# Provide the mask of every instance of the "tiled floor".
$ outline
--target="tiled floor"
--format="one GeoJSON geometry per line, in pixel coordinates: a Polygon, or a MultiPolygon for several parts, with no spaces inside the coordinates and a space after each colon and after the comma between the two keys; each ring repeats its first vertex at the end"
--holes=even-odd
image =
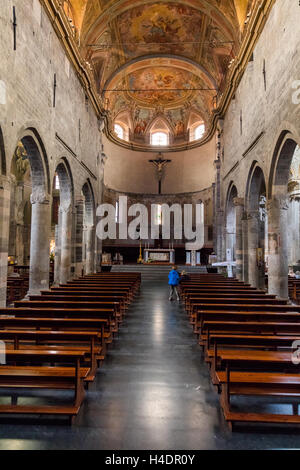
{"type": "Polygon", "coordinates": [[[162,283],[149,281],[143,283],[141,293],[132,306],[121,332],[95,382],[91,387],[76,423],[73,427],[62,424],[22,424],[0,423],[0,449],[103,449],[107,450],[172,449],[192,450],[201,449],[264,449],[299,448],[300,435],[293,431],[272,430],[262,432],[246,430],[230,434],[223,420],[218,397],[210,382],[206,365],[202,362],[200,352],[182,307],[176,302],[168,303],[168,287],[162,283]]]}

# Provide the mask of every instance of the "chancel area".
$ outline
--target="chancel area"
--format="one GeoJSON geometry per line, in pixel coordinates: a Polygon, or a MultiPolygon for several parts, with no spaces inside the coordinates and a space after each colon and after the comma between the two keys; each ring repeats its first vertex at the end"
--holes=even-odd
{"type": "Polygon", "coordinates": [[[179,449],[198,450],[299,448],[300,344],[300,29],[299,0],[0,0],[0,450],[67,449],[124,450],[179,449]]]}

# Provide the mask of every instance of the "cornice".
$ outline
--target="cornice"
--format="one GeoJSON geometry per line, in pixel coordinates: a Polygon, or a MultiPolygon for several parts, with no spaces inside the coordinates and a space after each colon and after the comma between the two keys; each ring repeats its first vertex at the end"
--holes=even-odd
{"type": "MultiPolygon", "coordinates": [[[[62,2],[59,0],[40,0],[64,49],[76,72],[80,82],[94,109],[98,118],[104,120],[105,124],[104,132],[108,139],[121,147],[142,152],[150,152],[161,151],[161,149],[152,148],[134,143],[128,143],[117,138],[109,129],[109,121],[107,113],[104,108],[101,98],[97,92],[93,77],[91,70],[81,56],[79,48],[76,42],[70,25],[63,10],[62,2]]],[[[272,8],[277,0],[259,0],[255,5],[250,17],[248,27],[242,41],[241,47],[238,55],[232,64],[226,86],[219,100],[218,108],[213,112],[213,116],[206,134],[204,138],[198,142],[190,142],[164,149],[164,153],[183,151],[200,147],[206,144],[214,137],[217,127],[219,119],[223,119],[240,82],[255,46],[265,25],[272,8]]]]}

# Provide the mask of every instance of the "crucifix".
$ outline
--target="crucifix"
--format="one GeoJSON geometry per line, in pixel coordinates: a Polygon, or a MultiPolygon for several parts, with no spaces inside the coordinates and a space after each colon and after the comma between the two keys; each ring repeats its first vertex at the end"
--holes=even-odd
{"type": "Polygon", "coordinates": [[[164,169],[166,165],[172,162],[172,160],[168,160],[164,159],[162,153],[159,153],[159,154],[156,160],[149,160],[149,163],[153,164],[155,167],[157,171],[157,176],[159,185],[158,188],[158,194],[161,195],[162,193],[162,181],[164,173],[164,169]]]}

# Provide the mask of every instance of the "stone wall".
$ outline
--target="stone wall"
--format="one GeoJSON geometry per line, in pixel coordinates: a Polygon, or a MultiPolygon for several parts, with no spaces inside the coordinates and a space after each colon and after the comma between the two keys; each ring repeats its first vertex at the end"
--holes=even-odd
{"type": "Polygon", "coordinates": [[[294,87],[300,88],[300,69],[300,57],[298,53],[300,46],[299,24],[300,14],[299,2],[295,0],[277,0],[274,5],[263,31],[254,49],[253,58],[249,63],[224,119],[220,124],[221,130],[220,137],[221,141],[220,160],[220,188],[221,202],[216,209],[219,222],[218,235],[218,258],[224,258],[227,245],[226,222],[230,192],[234,186],[237,190],[236,207],[236,216],[237,226],[236,235],[238,271],[238,276],[254,285],[264,286],[264,265],[260,263],[258,249],[262,249],[266,254],[268,247],[260,239],[258,226],[265,225],[270,242],[268,254],[269,272],[269,291],[283,297],[287,297],[287,232],[289,224],[287,213],[288,204],[286,203],[288,176],[291,161],[296,145],[300,143],[300,106],[299,93],[294,87]],[[266,196],[265,207],[259,207],[259,198],[266,196]]]}
{"type": "MultiPolygon", "coordinates": [[[[100,173],[102,144],[98,118],[87,98],[76,74],[39,0],[7,0],[1,3],[0,28],[0,151],[2,176],[1,195],[1,221],[7,220],[10,197],[11,163],[17,144],[21,139],[28,153],[32,168],[33,216],[34,236],[32,242],[36,250],[44,246],[45,270],[47,266],[47,245],[50,241],[51,233],[50,225],[51,197],[55,172],[61,161],[66,166],[71,189],[71,214],[76,214],[74,205],[82,196],[81,192],[84,185],[88,180],[93,193],[96,205],[100,201],[102,188],[100,173]],[[16,14],[16,41],[14,46],[13,6],[16,14]],[[40,239],[39,227],[42,222],[47,229],[42,230],[45,240],[40,239]],[[34,220],[35,214],[40,220],[34,220]]],[[[1,272],[0,287],[2,304],[5,299],[5,292],[7,265],[8,232],[4,226],[1,235],[1,272]]],[[[74,216],[70,233],[71,240],[64,244],[72,253],[66,257],[72,265],[72,273],[76,273],[76,221],[74,216]]],[[[43,286],[47,286],[47,273],[37,272],[32,277],[36,279],[40,276],[43,281],[43,286]]],[[[39,261],[39,256],[34,258],[39,261]]]]}
{"type": "Polygon", "coordinates": [[[295,91],[292,87],[293,82],[300,79],[300,57],[298,53],[300,46],[299,24],[300,14],[299,2],[295,0],[277,0],[271,12],[270,16],[254,50],[253,61],[249,62],[248,66],[224,120],[222,140],[224,148],[224,155],[222,159],[222,205],[224,209],[229,186],[233,180],[238,190],[238,197],[245,197],[248,177],[253,163],[257,161],[264,173],[267,185],[274,153],[280,135],[283,130],[288,130],[296,136],[300,137],[300,105],[293,104],[292,96],[295,91]]]}
{"type": "MultiPolygon", "coordinates": [[[[104,138],[103,142],[105,151],[108,158],[105,170],[105,185],[118,191],[146,194],[155,194],[158,190],[158,185],[155,172],[155,168],[148,161],[157,158],[157,153],[149,152],[138,152],[119,147],[111,142],[104,138]]],[[[166,153],[161,148],[165,159],[169,159],[173,161],[167,165],[164,178],[162,184],[162,194],[174,194],[200,191],[210,187],[214,181],[214,169],[213,164],[215,157],[215,138],[208,143],[195,149],[177,153],[176,152],[166,153]]]]}

